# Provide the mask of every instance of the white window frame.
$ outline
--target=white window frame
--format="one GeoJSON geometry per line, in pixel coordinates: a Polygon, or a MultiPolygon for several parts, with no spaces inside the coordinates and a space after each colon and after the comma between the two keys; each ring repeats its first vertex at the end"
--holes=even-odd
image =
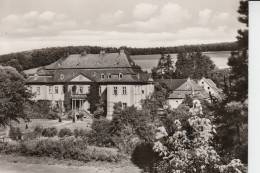
{"type": "Polygon", "coordinates": [[[36,94],[39,95],[40,95],[40,91],[41,87],[39,85],[36,89],[36,94]]]}
{"type": "Polygon", "coordinates": [[[80,86],[79,89],[79,93],[82,94],[84,93],[83,88],[83,86],[80,86]]]}
{"type": "Polygon", "coordinates": [[[55,86],[54,91],[55,94],[58,94],[59,92],[59,87],[57,86],[55,86]]]}
{"type": "Polygon", "coordinates": [[[105,79],[105,74],[103,73],[101,73],[101,78],[102,80],[105,79]]]}
{"type": "Polygon", "coordinates": [[[122,88],[122,95],[127,95],[127,88],[128,87],[124,86],[122,88]]]}
{"type": "Polygon", "coordinates": [[[113,93],[116,97],[118,94],[118,88],[119,87],[115,86],[113,88],[113,93]]]}
{"type": "Polygon", "coordinates": [[[53,86],[49,86],[49,94],[53,94],[53,86]]]}
{"type": "Polygon", "coordinates": [[[120,72],[118,76],[120,80],[121,79],[123,78],[123,74],[121,73],[120,72]]]}

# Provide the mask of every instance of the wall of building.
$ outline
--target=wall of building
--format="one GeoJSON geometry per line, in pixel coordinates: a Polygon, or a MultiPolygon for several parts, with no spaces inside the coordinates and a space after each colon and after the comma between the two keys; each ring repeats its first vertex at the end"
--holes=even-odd
{"type": "Polygon", "coordinates": [[[31,90],[34,95],[32,99],[35,100],[44,100],[57,101],[61,100],[62,101],[64,100],[63,85],[51,85],[53,86],[47,85],[30,85],[31,90]],[[52,87],[52,92],[50,91],[50,87],[52,87]],[[40,92],[37,91],[39,90],[40,92]]]}
{"type": "Polygon", "coordinates": [[[152,94],[154,89],[152,84],[148,85],[107,85],[106,90],[107,88],[107,118],[110,119],[112,118],[113,111],[113,107],[115,103],[121,102],[127,106],[131,106],[133,105],[138,108],[141,108],[141,100],[146,98],[147,97],[152,94]],[[114,87],[117,87],[117,95],[115,95],[114,91],[114,87]],[[126,89],[126,94],[123,93],[123,87],[127,88],[126,89]]]}
{"type": "Polygon", "coordinates": [[[202,78],[202,79],[198,81],[198,84],[203,87],[206,92],[211,94],[212,95],[216,97],[219,97],[219,95],[218,91],[216,91],[206,82],[204,78],[202,78]]]}
{"type": "Polygon", "coordinates": [[[168,103],[171,109],[175,109],[182,103],[184,99],[168,99],[168,103]]]}

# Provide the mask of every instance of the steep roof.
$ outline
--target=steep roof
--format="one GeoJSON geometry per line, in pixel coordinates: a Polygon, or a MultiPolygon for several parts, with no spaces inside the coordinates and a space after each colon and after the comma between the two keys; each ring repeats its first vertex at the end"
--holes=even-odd
{"type": "Polygon", "coordinates": [[[191,95],[204,98],[208,98],[208,94],[203,90],[203,88],[198,85],[194,80],[190,79],[165,79],[163,80],[157,80],[157,82],[161,82],[165,84],[171,91],[171,92],[168,98],[171,99],[183,99],[187,96],[185,95],[191,95]]]}
{"type": "Polygon", "coordinates": [[[183,90],[181,91],[190,90],[202,90],[202,89],[194,80],[188,79],[161,79],[156,81],[162,83],[166,84],[166,85],[169,89],[170,90],[172,91],[177,90],[183,90]],[[183,84],[188,83],[188,85],[185,85],[183,84]]]}
{"type": "Polygon", "coordinates": [[[70,55],[67,57],[59,60],[49,65],[45,66],[45,69],[85,69],[96,68],[94,69],[103,68],[131,68],[133,64],[133,61],[129,61],[130,57],[126,57],[129,56],[122,52],[118,53],[110,53],[90,54],[83,54],[85,55],[78,54],[74,54],[70,55]]]}
{"type": "Polygon", "coordinates": [[[156,80],[156,82],[162,83],[166,84],[166,85],[170,90],[174,90],[181,86],[183,84],[188,80],[186,79],[159,79],[161,80],[156,80]]]}

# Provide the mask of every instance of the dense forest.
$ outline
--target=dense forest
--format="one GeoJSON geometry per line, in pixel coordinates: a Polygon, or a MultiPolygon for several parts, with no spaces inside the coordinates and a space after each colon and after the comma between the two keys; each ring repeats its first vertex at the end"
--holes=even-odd
{"type": "MultiPolygon", "coordinates": [[[[112,47],[87,46],[70,46],[68,47],[53,47],[33,50],[14,53],[4,55],[0,55],[0,64],[4,65],[8,65],[14,67],[19,71],[37,67],[47,65],[57,60],[70,54],[76,54],[85,51],[88,53],[97,54],[103,49],[107,52],[118,52],[118,48],[112,47]]],[[[187,45],[171,47],[164,47],[144,48],[140,48],[122,47],[131,55],[141,55],[154,54],[171,53],[190,52],[194,52],[198,51],[202,52],[213,51],[232,51],[237,50],[238,46],[236,42],[227,42],[223,43],[202,44],[198,45],[187,45]]]]}

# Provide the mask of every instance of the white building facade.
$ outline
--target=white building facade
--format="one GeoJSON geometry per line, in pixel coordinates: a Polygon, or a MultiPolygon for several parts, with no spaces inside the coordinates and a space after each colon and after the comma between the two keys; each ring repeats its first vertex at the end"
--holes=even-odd
{"type": "Polygon", "coordinates": [[[99,88],[99,93],[103,98],[104,96],[107,103],[107,118],[110,119],[112,118],[114,104],[118,102],[122,103],[123,107],[130,106],[134,106],[141,109],[141,101],[151,95],[154,90],[153,79],[147,74],[138,69],[130,58],[123,50],[118,53],[106,53],[102,50],[99,54],[75,54],[59,60],[51,64],[37,70],[36,74],[28,76],[27,83],[28,86],[34,94],[33,100],[48,100],[55,104],[59,104],[63,109],[65,99],[69,98],[72,110],[83,110],[88,111],[89,107],[89,103],[87,101],[87,95],[92,84],[98,84],[99,88]]]}

